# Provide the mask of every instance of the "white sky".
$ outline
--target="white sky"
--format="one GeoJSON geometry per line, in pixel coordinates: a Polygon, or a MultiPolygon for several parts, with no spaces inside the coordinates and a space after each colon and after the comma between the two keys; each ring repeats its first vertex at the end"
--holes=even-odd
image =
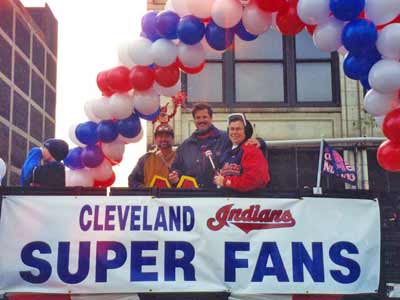
{"type": "MultiPolygon", "coordinates": [[[[26,6],[34,6],[43,7],[47,3],[58,21],[58,57],[57,90],[56,137],[64,139],[72,145],[68,135],[69,126],[74,123],[87,121],[83,106],[85,101],[102,96],[96,85],[96,77],[99,72],[118,65],[118,49],[121,42],[139,37],[141,17],[146,13],[147,0],[58,0],[20,0],[26,6]]],[[[139,143],[126,146],[123,162],[118,166],[113,167],[117,177],[115,186],[127,186],[127,177],[135,165],[138,158],[145,152],[146,143],[144,137],[139,143]]]]}

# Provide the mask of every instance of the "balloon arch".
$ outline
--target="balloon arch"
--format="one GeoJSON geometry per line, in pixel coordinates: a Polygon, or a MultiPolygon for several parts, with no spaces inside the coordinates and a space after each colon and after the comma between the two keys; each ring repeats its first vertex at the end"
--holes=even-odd
{"type": "Polygon", "coordinates": [[[364,108],[381,124],[383,132],[388,139],[378,148],[378,163],[388,171],[400,171],[400,108],[397,108],[400,94],[400,0],[168,0],[162,12],[149,11],[141,19],[142,30],[141,37],[120,48],[118,53],[121,65],[98,74],[96,82],[103,96],[85,103],[84,109],[89,121],[71,126],[70,139],[79,146],[70,151],[65,163],[71,170],[67,172],[67,186],[110,186],[116,178],[111,166],[122,161],[125,144],[139,141],[143,135],[139,119],[152,120],[160,114],[160,95],[174,97],[180,90],[180,71],[192,74],[198,73],[204,68],[206,51],[222,52],[232,45],[235,35],[244,41],[252,41],[272,27],[284,35],[295,35],[306,28],[313,38],[313,42],[318,49],[329,52],[338,51],[345,54],[343,66],[344,72],[350,79],[359,80],[368,91],[364,100],[364,108]]]}

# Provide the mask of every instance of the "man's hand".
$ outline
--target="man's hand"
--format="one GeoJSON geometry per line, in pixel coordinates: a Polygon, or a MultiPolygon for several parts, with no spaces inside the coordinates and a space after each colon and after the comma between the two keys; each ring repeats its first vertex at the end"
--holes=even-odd
{"type": "Polygon", "coordinates": [[[175,171],[171,171],[173,172],[170,172],[168,176],[168,181],[169,179],[170,183],[175,184],[177,184],[179,180],[179,177],[177,172],[175,171]]]}
{"type": "Polygon", "coordinates": [[[245,144],[248,145],[254,145],[258,148],[260,148],[261,144],[260,144],[259,140],[258,140],[255,138],[251,138],[247,140],[245,144]]]}
{"type": "Polygon", "coordinates": [[[217,174],[214,178],[214,184],[220,187],[222,187],[224,184],[224,176],[223,176],[219,174],[217,174]]]}

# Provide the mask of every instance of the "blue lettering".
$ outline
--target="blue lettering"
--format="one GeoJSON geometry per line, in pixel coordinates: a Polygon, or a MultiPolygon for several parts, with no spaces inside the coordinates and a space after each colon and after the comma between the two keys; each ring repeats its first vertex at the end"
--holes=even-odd
{"type": "Polygon", "coordinates": [[[151,231],[152,229],[152,225],[150,224],[148,224],[148,207],[146,206],[144,206],[143,211],[143,230],[146,231],[151,231]]]}
{"type": "Polygon", "coordinates": [[[194,212],[192,207],[186,206],[184,206],[183,209],[183,231],[190,231],[193,229],[195,222],[194,212]]]}
{"type": "Polygon", "coordinates": [[[359,264],[355,261],[349,258],[345,257],[341,254],[342,250],[346,250],[350,254],[359,254],[357,247],[352,243],[343,241],[335,243],[330,249],[329,254],[331,261],[338,265],[346,268],[349,270],[349,274],[345,275],[339,270],[331,270],[330,272],[334,280],[340,283],[347,284],[353,283],[359,278],[361,270],[359,264]]]}
{"type": "Polygon", "coordinates": [[[264,276],[276,276],[279,282],[288,282],[289,280],[288,276],[286,271],[281,257],[276,242],[263,242],[258,259],[256,265],[253,276],[251,282],[262,282],[264,276]],[[267,267],[269,257],[271,257],[272,267],[267,267]]]}
{"type": "Polygon", "coordinates": [[[122,206],[118,205],[117,207],[119,223],[120,223],[120,228],[121,230],[125,230],[129,213],[130,206],[125,206],[124,209],[124,211],[122,211],[122,206]]]}
{"type": "Polygon", "coordinates": [[[98,223],[99,221],[99,207],[97,204],[94,208],[94,223],[93,230],[96,231],[102,231],[103,229],[103,225],[98,223]]]}
{"type": "Polygon", "coordinates": [[[195,271],[194,266],[190,263],[194,259],[195,253],[193,246],[187,242],[165,242],[165,281],[175,281],[176,277],[176,273],[175,272],[176,268],[181,268],[184,273],[184,281],[195,281],[195,271]],[[176,253],[178,250],[183,252],[183,256],[179,260],[176,256],[176,253]]]}
{"type": "Polygon", "coordinates": [[[96,277],[95,282],[107,282],[107,269],[115,269],[121,267],[125,262],[127,258],[127,253],[124,245],[118,242],[108,241],[97,241],[96,270],[96,277]],[[115,253],[115,257],[112,259],[108,259],[108,251],[112,251],[115,253]]]}
{"type": "Polygon", "coordinates": [[[131,206],[131,221],[130,230],[140,230],[140,225],[136,224],[135,220],[136,221],[139,221],[141,216],[136,213],[140,213],[141,207],[139,206],[131,206]]]}
{"type": "Polygon", "coordinates": [[[154,226],[154,230],[157,231],[159,230],[159,227],[163,229],[164,231],[168,231],[164,207],[159,207],[157,213],[155,222],[154,226]]]}
{"type": "Polygon", "coordinates": [[[34,275],[31,271],[23,271],[19,272],[22,279],[30,283],[38,284],[46,282],[50,277],[52,272],[52,268],[49,262],[47,261],[33,256],[33,252],[37,250],[42,254],[50,254],[51,250],[50,246],[44,242],[37,241],[28,244],[24,246],[21,252],[21,258],[23,263],[28,266],[38,269],[39,273],[38,275],[34,275]]]}
{"type": "Polygon", "coordinates": [[[84,205],[81,210],[80,215],[79,222],[81,230],[86,231],[88,231],[90,228],[92,224],[92,222],[88,220],[85,224],[85,213],[90,216],[92,215],[92,210],[90,206],[88,205],[84,205]]]}
{"type": "Polygon", "coordinates": [[[82,282],[87,276],[89,271],[90,253],[90,242],[79,242],[78,268],[75,274],[69,273],[70,257],[70,242],[59,242],[58,253],[57,271],[60,279],[64,282],[70,284],[74,284],[82,282]]]}
{"type": "Polygon", "coordinates": [[[293,282],[304,282],[304,271],[303,266],[305,266],[312,278],[314,282],[324,282],[324,275],[323,252],[322,242],[312,242],[312,257],[308,254],[302,242],[292,242],[292,251],[293,273],[293,282]]]}
{"type": "Polygon", "coordinates": [[[181,217],[180,219],[181,211],[181,207],[179,206],[176,207],[176,211],[175,213],[174,207],[169,207],[169,217],[170,215],[169,222],[169,230],[172,231],[174,230],[174,226],[175,224],[175,229],[176,231],[180,231],[181,229],[181,217]]]}
{"type": "Polygon", "coordinates": [[[152,256],[147,257],[143,257],[143,250],[158,250],[158,242],[154,241],[154,242],[139,241],[141,242],[131,242],[131,274],[130,281],[158,281],[158,276],[157,272],[142,272],[142,265],[156,265],[156,257],[152,256]]]}
{"type": "Polygon", "coordinates": [[[224,265],[225,272],[225,282],[236,282],[236,268],[248,268],[248,259],[236,259],[236,251],[249,251],[251,245],[247,242],[225,242],[225,267],[224,265]]]}
{"type": "Polygon", "coordinates": [[[115,227],[115,225],[113,221],[115,221],[115,217],[114,212],[115,214],[116,206],[114,205],[107,205],[105,209],[105,219],[104,230],[107,231],[113,231],[115,227]]]}

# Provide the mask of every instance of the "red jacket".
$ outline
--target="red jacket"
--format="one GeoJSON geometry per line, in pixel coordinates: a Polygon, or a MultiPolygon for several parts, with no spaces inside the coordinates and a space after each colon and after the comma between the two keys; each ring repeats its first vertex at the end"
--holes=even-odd
{"type": "Polygon", "coordinates": [[[224,186],[238,191],[245,192],[263,188],[265,188],[270,180],[268,164],[261,150],[254,145],[247,145],[241,144],[239,151],[232,150],[232,155],[228,154],[229,160],[225,162],[221,172],[224,177],[224,186]],[[237,176],[229,175],[236,173],[239,166],[240,167],[240,171],[237,176]],[[235,155],[240,161],[240,165],[235,162],[235,155]],[[237,152],[234,155],[233,152],[237,152]]]}

